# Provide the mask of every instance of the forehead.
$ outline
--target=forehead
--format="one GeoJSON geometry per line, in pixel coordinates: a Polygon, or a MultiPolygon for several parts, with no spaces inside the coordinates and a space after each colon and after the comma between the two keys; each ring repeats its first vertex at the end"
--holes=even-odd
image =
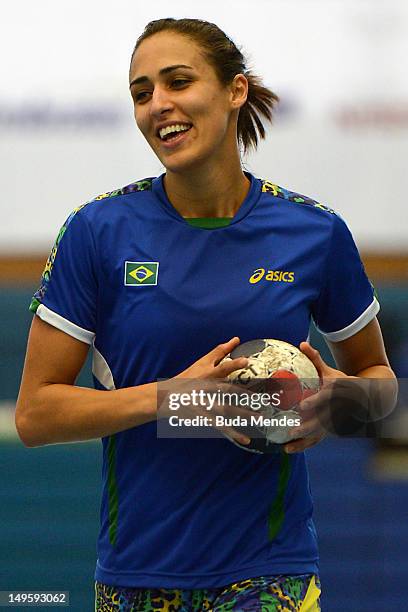
{"type": "Polygon", "coordinates": [[[152,77],[156,76],[162,68],[171,65],[186,64],[190,66],[195,70],[208,73],[212,72],[212,68],[208,63],[199,44],[187,37],[175,32],[165,31],[152,35],[143,41],[135,53],[132,62],[130,73],[131,80],[142,75],[152,77]]]}

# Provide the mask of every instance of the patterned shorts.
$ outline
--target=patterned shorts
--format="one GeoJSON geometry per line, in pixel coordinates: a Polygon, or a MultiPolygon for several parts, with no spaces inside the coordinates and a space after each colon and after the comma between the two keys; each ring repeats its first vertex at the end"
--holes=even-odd
{"type": "Polygon", "coordinates": [[[130,588],[110,586],[95,582],[95,612],[227,612],[231,611],[240,612],[320,612],[319,598],[320,594],[320,583],[318,577],[309,574],[294,576],[267,576],[243,580],[221,588],[187,590],[181,589],[156,589],[130,588]]]}

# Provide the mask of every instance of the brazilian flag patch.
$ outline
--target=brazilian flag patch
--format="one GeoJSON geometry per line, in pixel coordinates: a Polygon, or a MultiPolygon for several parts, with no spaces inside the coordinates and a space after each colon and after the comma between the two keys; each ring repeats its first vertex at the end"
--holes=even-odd
{"type": "Polygon", "coordinates": [[[135,262],[125,261],[125,277],[124,282],[125,286],[150,286],[157,285],[159,262],[135,262]]]}

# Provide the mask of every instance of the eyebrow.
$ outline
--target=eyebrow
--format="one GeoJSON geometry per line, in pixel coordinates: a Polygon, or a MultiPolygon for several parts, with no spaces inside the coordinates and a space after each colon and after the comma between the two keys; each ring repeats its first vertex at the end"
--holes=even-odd
{"type": "MultiPolygon", "coordinates": [[[[164,75],[181,68],[186,69],[192,70],[194,69],[190,66],[182,64],[179,64],[170,66],[164,68],[159,71],[159,75],[164,75]]],[[[132,80],[129,86],[129,88],[136,84],[144,83],[145,82],[150,80],[147,76],[142,76],[132,80]]]]}

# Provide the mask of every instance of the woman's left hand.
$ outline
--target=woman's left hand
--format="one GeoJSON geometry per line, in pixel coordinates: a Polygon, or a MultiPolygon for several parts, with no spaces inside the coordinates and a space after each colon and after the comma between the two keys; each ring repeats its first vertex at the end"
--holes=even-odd
{"type": "Polygon", "coordinates": [[[323,426],[324,418],[322,419],[321,408],[328,400],[328,396],[326,392],[329,392],[330,382],[340,378],[349,378],[346,374],[326,364],[319,352],[307,342],[302,342],[299,348],[312,362],[316,368],[321,382],[321,388],[319,392],[303,401],[299,405],[298,410],[302,418],[302,424],[293,431],[296,435],[296,439],[294,439],[284,445],[285,452],[290,453],[301,452],[319,443],[327,434],[327,429],[323,426]]]}

